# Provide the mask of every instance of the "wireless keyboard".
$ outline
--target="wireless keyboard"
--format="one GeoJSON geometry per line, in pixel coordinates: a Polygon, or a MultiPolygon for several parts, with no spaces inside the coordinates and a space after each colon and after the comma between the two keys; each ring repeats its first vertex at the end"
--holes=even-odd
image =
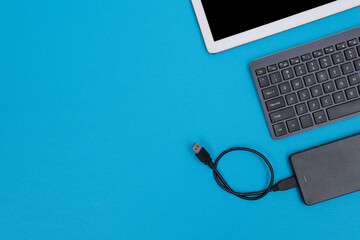
{"type": "Polygon", "coordinates": [[[360,78],[359,74],[360,68],[360,27],[333,35],[252,61],[250,67],[256,87],[270,132],[273,139],[280,139],[349,118],[360,114],[360,78]]]}

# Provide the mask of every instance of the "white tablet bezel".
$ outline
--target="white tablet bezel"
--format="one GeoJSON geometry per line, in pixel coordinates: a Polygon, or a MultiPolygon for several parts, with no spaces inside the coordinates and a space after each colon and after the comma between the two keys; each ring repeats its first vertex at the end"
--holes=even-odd
{"type": "Polygon", "coordinates": [[[201,0],[191,0],[201,31],[208,52],[213,54],[227,50],[262,38],[287,30],[313,21],[350,9],[360,5],[360,0],[338,0],[300,13],[275,21],[240,33],[217,41],[214,41],[202,4],[201,0]]]}

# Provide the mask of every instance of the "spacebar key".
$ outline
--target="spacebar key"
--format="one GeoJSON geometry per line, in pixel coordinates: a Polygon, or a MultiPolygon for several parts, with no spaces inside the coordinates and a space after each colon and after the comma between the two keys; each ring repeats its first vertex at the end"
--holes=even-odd
{"type": "Polygon", "coordinates": [[[356,100],[332,107],[327,109],[327,113],[330,120],[332,120],[349,115],[355,113],[360,112],[360,99],[358,99],[356,100]]]}

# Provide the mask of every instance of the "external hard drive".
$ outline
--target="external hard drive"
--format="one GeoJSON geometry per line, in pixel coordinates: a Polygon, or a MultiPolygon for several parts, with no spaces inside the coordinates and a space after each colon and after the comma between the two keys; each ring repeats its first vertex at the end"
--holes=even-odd
{"type": "Polygon", "coordinates": [[[299,188],[305,204],[311,205],[337,197],[360,190],[360,134],[358,134],[326,144],[300,152],[291,155],[290,159],[299,188]]]}

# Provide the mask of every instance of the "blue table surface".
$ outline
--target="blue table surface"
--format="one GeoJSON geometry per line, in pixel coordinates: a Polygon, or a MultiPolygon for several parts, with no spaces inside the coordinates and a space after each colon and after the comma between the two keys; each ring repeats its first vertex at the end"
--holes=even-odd
{"type": "MultiPolygon", "coordinates": [[[[249,63],[254,59],[355,27],[360,25],[360,7],[215,55],[207,53],[189,0],[161,1],[116,1],[112,0],[32,1],[4,0],[0,12],[0,109],[0,239],[24,239],[214,239],[360,239],[359,217],[360,205],[360,192],[355,193],[309,207],[304,204],[297,189],[270,194],[258,201],[245,201],[227,193],[216,185],[211,171],[194,157],[191,147],[196,140],[215,157],[228,147],[243,146],[254,148],[269,158],[275,170],[275,182],[293,174],[288,158],[292,153],[360,132],[360,118],[357,117],[278,141],[271,139],[250,73],[249,63]]],[[[252,155],[238,152],[224,157],[219,166],[230,185],[240,192],[264,189],[269,178],[265,165],[252,155]]]]}

